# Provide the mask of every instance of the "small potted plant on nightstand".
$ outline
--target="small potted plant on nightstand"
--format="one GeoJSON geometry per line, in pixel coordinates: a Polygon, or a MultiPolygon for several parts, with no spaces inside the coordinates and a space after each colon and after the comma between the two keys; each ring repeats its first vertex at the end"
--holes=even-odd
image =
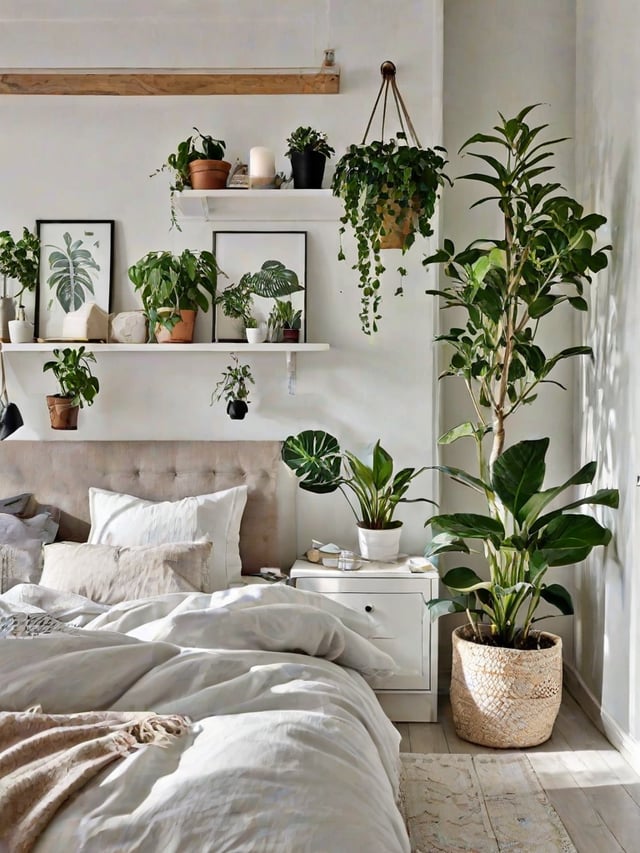
{"type": "Polygon", "coordinates": [[[212,253],[207,251],[193,252],[187,249],[177,256],[168,251],[160,252],[150,252],[129,268],[128,275],[135,288],[140,294],[145,312],[149,320],[150,341],[154,335],[158,343],[188,343],[192,341],[197,309],[208,311],[215,297],[218,275],[222,274],[212,253]]]}
{"type": "Polygon", "coordinates": [[[175,192],[182,192],[185,188],[200,189],[220,189],[225,187],[231,164],[224,160],[225,142],[203,133],[194,127],[196,134],[179,143],[176,151],[168,155],[166,162],[150,176],[153,176],[164,171],[172,172],[171,195],[171,225],[181,230],[176,218],[175,203],[175,192]]]}
{"type": "Polygon", "coordinates": [[[99,381],[92,373],[90,363],[96,361],[94,353],[85,351],[84,345],[76,348],[53,349],[54,359],[44,363],[43,372],[52,371],[59,385],[60,390],[58,394],[46,396],[52,428],[60,430],[75,430],[77,427],[79,408],[92,405],[99,391],[99,381]]]}
{"type": "Polygon", "coordinates": [[[348,451],[342,451],[336,437],[323,431],[306,430],[285,440],[282,451],[282,459],[300,480],[299,485],[304,490],[321,494],[340,490],[345,497],[356,519],[360,552],[363,557],[374,560],[392,561],[398,556],[402,522],[393,519],[398,503],[433,502],[425,498],[407,499],[405,495],[413,479],[427,469],[403,468],[394,475],[393,459],[377,440],[366,457],[359,457],[348,451]],[[349,499],[348,491],[355,497],[355,504],[349,499]]]}
{"type": "Polygon", "coordinates": [[[288,138],[286,156],[291,159],[294,189],[320,189],[322,185],[326,160],[336,152],[328,143],[326,133],[317,131],[309,127],[299,126],[288,138]]]}
{"type": "Polygon", "coordinates": [[[231,353],[232,364],[227,366],[213,392],[210,405],[224,398],[227,402],[226,410],[231,419],[243,419],[248,412],[249,396],[248,383],[255,384],[252,374],[248,365],[239,363],[236,353],[231,353]]]}

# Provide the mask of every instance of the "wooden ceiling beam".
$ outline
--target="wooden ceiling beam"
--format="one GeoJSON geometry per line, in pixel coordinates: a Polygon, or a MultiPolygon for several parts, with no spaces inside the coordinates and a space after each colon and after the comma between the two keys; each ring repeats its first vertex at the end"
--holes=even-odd
{"type": "Polygon", "coordinates": [[[80,71],[49,69],[0,71],[0,95],[94,95],[141,96],[231,95],[338,94],[340,86],[340,70],[336,67],[325,71],[314,70],[238,71],[182,71],[155,69],[134,71],[99,69],[80,71]]]}

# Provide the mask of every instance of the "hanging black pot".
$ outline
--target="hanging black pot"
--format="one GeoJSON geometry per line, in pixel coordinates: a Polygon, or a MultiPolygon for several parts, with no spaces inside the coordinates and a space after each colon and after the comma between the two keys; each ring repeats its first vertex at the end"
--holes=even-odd
{"type": "Polygon", "coordinates": [[[310,149],[303,152],[291,152],[290,156],[292,167],[293,183],[295,189],[318,189],[322,188],[322,184],[326,159],[325,155],[310,149]]]}
{"type": "Polygon", "coordinates": [[[247,403],[243,400],[229,400],[226,410],[231,419],[244,419],[244,418],[248,411],[247,403]]]}

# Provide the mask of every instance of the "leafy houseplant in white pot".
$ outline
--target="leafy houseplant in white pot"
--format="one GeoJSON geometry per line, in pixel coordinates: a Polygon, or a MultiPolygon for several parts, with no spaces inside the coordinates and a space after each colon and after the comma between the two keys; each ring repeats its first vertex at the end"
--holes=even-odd
{"type": "Polygon", "coordinates": [[[303,490],[320,494],[341,490],[356,519],[360,554],[367,559],[391,561],[398,556],[403,522],[393,519],[398,503],[433,502],[425,498],[407,499],[405,495],[413,479],[426,469],[404,468],[394,474],[393,458],[377,441],[366,458],[360,458],[349,452],[341,450],[337,438],[323,431],[306,430],[285,440],[282,451],[283,462],[299,477],[299,485],[303,490]],[[355,503],[349,497],[349,492],[355,499],[355,503]]]}
{"type": "Polygon", "coordinates": [[[43,372],[51,370],[59,385],[59,394],[46,396],[52,429],[75,430],[77,426],[79,409],[93,404],[100,388],[98,379],[92,373],[90,362],[96,362],[94,354],[86,351],[84,345],[76,348],[53,349],[54,358],[43,365],[43,372]]]}
{"type": "Polygon", "coordinates": [[[3,277],[2,297],[0,295],[0,341],[10,339],[15,343],[23,343],[33,340],[33,327],[26,319],[21,301],[22,294],[26,291],[34,291],[38,282],[40,243],[39,237],[24,227],[21,239],[15,240],[8,230],[0,231],[0,273],[3,277]],[[7,295],[7,279],[15,279],[19,285],[19,291],[12,297],[7,295]]]}
{"type": "Polygon", "coordinates": [[[479,542],[489,570],[484,577],[464,564],[447,569],[441,580],[452,596],[428,602],[433,617],[455,612],[467,614],[468,625],[454,630],[451,699],[455,728],[461,738],[490,747],[527,747],[549,739],[560,706],[562,685],[561,638],[533,627],[553,613],[539,612],[543,603],[566,615],[574,613],[570,593],[560,584],[547,582],[550,569],[581,562],[594,547],[608,544],[612,533],[590,515],[572,511],[583,505],[618,506],[617,489],[602,489],[559,506],[557,500],[566,489],[590,484],[596,475],[596,462],[589,462],[559,486],[544,486],[549,438],[520,441],[506,448],[506,421],[524,406],[531,405],[559,361],[592,352],[587,346],[570,346],[548,357],[536,340],[545,320],[559,305],[586,312],[585,287],[608,260],[605,250],[594,247],[595,232],[606,220],[597,214],[586,214],[578,202],[562,193],[560,184],[535,180],[552,168],[547,161],[557,140],[539,142],[544,126],[530,127],[524,119],[534,107],[526,107],[512,119],[502,118],[492,134],[475,134],[462,147],[489,145],[499,153],[468,152],[488,166],[490,171],[463,176],[491,187],[492,196],[477,203],[496,201],[502,216],[504,237],[476,240],[458,253],[450,240],[424,264],[440,263],[451,282],[433,293],[457,313],[455,325],[437,338],[449,345],[451,354],[443,376],[458,376],[469,392],[474,419],[460,423],[439,439],[443,445],[468,437],[475,443],[478,465],[473,474],[451,466],[438,466],[443,473],[480,495],[485,512],[442,514],[429,518],[433,537],[424,554],[431,559],[450,552],[471,553],[479,542]]]}

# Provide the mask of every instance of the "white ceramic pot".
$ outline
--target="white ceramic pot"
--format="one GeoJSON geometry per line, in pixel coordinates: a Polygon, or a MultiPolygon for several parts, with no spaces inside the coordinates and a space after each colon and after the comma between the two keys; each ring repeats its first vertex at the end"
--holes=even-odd
{"type": "Polygon", "coordinates": [[[10,341],[13,343],[29,343],[33,341],[33,324],[32,324],[25,320],[16,319],[8,321],[8,328],[10,341]]]}
{"type": "Polygon", "coordinates": [[[261,325],[255,328],[245,328],[247,342],[251,344],[257,344],[265,342],[267,331],[265,325],[261,325]]]}
{"type": "Polygon", "coordinates": [[[400,547],[400,539],[402,531],[402,524],[394,528],[376,530],[364,528],[357,525],[359,549],[361,556],[370,560],[383,561],[392,561],[396,559],[399,553],[400,547]]]}

